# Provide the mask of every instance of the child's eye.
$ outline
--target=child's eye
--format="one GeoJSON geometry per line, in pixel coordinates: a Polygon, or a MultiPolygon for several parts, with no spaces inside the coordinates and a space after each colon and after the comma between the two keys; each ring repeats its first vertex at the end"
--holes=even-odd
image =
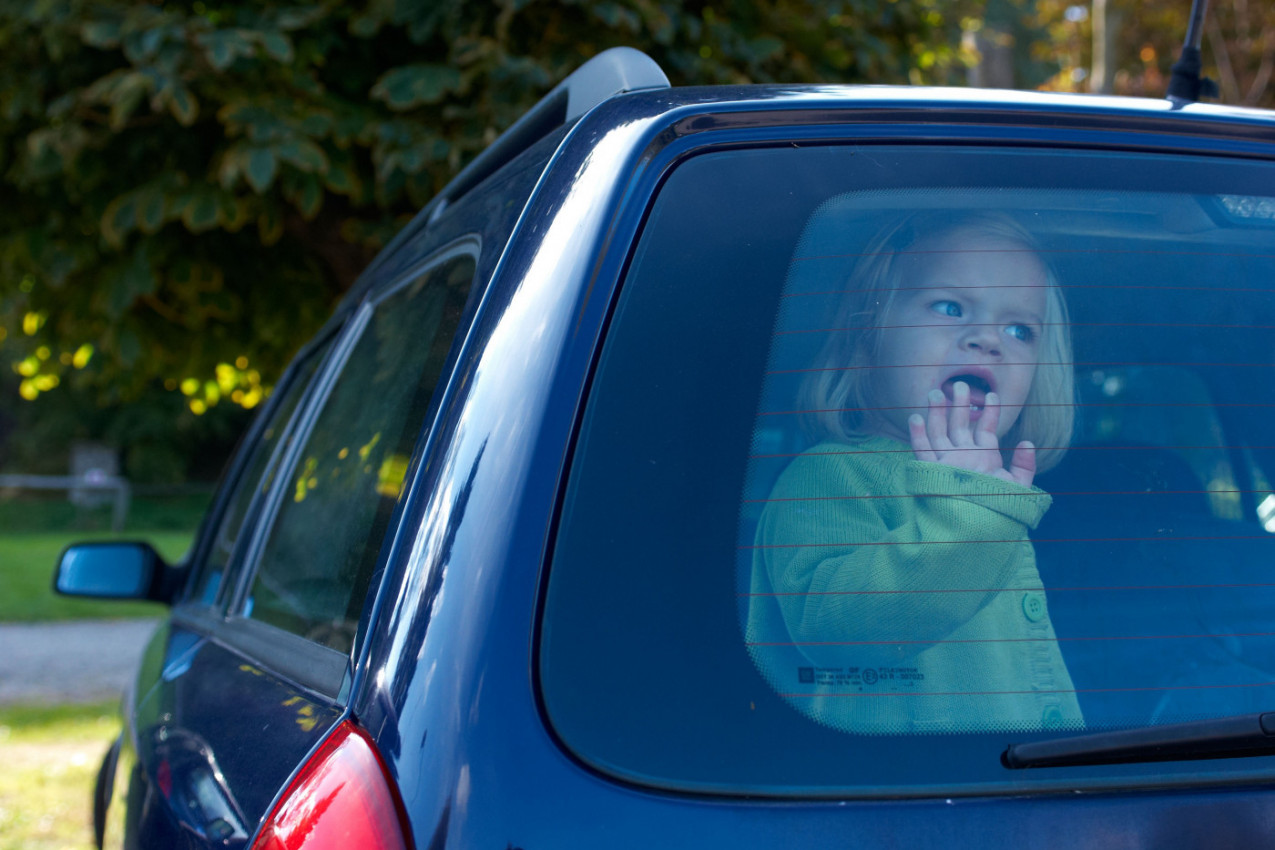
{"type": "Polygon", "coordinates": [[[961,317],[963,314],[960,304],[954,301],[948,300],[935,301],[931,306],[931,309],[943,316],[954,317],[961,317]]]}
{"type": "Polygon", "coordinates": [[[1021,324],[1016,324],[1006,327],[1006,333],[1013,338],[1021,342],[1028,343],[1032,342],[1036,337],[1036,333],[1031,327],[1021,324]]]}

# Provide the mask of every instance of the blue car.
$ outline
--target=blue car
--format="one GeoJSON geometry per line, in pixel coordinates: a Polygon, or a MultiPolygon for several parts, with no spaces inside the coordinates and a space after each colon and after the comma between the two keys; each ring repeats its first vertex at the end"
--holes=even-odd
{"type": "Polygon", "coordinates": [[[55,582],[60,593],[159,600],[172,605],[124,701],[124,730],[101,768],[95,803],[99,843],[110,848],[307,848],[1267,846],[1275,836],[1275,344],[1275,114],[1170,101],[941,89],[811,86],[673,88],[650,58],[623,48],[597,56],[548,95],[445,188],[368,268],[329,323],[296,357],[231,462],[190,554],[169,566],[145,543],[84,543],[65,552],[55,582]]]}

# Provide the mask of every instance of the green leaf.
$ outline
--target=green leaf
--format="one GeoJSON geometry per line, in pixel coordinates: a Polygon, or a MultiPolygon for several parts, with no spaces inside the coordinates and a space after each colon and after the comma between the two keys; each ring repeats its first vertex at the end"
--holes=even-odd
{"type": "Polygon", "coordinates": [[[216,196],[211,191],[203,191],[192,195],[190,200],[183,209],[181,215],[183,222],[192,233],[199,233],[209,230],[217,224],[218,206],[216,196]]]}
{"type": "Polygon", "coordinates": [[[361,183],[355,159],[349,152],[339,149],[329,152],[329,166],[322,174],[323,181],[329,190],[339,194],[348,195],[352,197],[356,196],[361,187],[361,183]]]}
{"type": "Polygon", "coordinates": [[[218,170],[218,180],[224,190],[232,190],[243,170],[245,157],[244,149],[241,145],[237,145],[224,152],[218,170]]]}
{"type": "Polygon", "coordinates": [[[123,40],[124,53],[129,62],[138,65],[150,61],[156,54],[163,43],[166,35],[166,27],[154,27],[140,30],[135,30],[127,34],[123,40]]]}
{"type": "Polygon", "coordinates": [[[227,195],[221,206],[223,228],[230,232],[237,232],[251,221],[251,212],[249,202],[243,199],[237,199],[227,195]]]}
{"type": "Polygon", "coordinates": [[[280,32],[268,32],[261,35],[261,43],[268,55],[282,63],[289,63],[293,60],[294,54],[292,42],[287,36],[280,32]]]}
{"type": "Polygon", "coordinates": [[[243,31],[232,29],[225,29],[200,34],[195,40],[204,48],[207,61],[218,71],[226,71],[238,57],[251,57],[254,52],[253,46],[246,37],[243,31]]]}
{"type": "Polygon", "coordinates": [[[290,9],[286,9],[279,12],[275,20],[276,25],[280,30],[289,31],[301,29],[313,25],[329,13],[323,6],[300,6],[290,9]]]}
{"type": "Polygon", "coordinates": [[[299,186],[293,197],[294,202],[298,209],[306,220],[312,220],[321,210],[323,198],[323,189],[317,178],[312,175],[304,175],[299,182],[299,186]]]}
{"type": "Polygon", "coordinates": [[[357,182],[352,169],[348,166],[330,167],[324,174],[324,183],[333,192],[344,195],[350,195],[354,193],[357,182]]]}
{"type": "Polygon", "coordinates": [[[778,55],[784,50],[784,44],[782,40],[772,35],[764,35],[752,40],[750,45],[755,61],[763,61],[778,55]]]}
{"type": "Polygon", "coordinates": [[[374,14],[362,14],[352,16],[349,23],[349,32],[356,37],[365,39],[372,38],[380,29],[384,22],[382,18],[374,14]]]}
{"type": "Polygon", "coordinates": [[[283,218],[275,204],[268,204],[258,217],[258,232],[262,245],[269,246],[274,244],[283,236],[283,218]]]}
{"type": "Polygon", "coordinates": [[[165,221],[165,197],[162,191],[155,187],[149,187],[138,193],[136,218],[139,229],[146,234],[154,234],[161,229],[165,221]]]}
{"type": "Polygon", "coordinates": [[[385,102],[391,109],[406,110],[422,104],[436,103],[460,87],[462,80],[460,72],[453,67],[431,64],[413,64],[393,69],[382,75],[370,92],[372,97],[385,102]]]}
{"type": "Polygon", "coordinates": [[[312,137],[325,136],[332,132],[334,122],[331,114],[324,112],[312,112],[303,118],[299,126],[300,132],[312,137]]]}
{"type": "Polygon", "coordinates": [[[218,221],[223,227],[228,225],[237,223],[239,215],[238,205],[235,197],[228,193],[219,193],[216,197],[218,212],[218,221]]]}
{"type": "Polygon", "coordinates": [[[98,21],[87,22],[81,26],[81,36],[85,43],[100,49],[111,49],[119,46],[120,40],[120,21],[98,21]]]}
{"type": "Polygon", "coordinates": [[[103,213],[100,223],[100,227],[103,238],[110,244],[118,247],[123,244],[125,238],[135,225],[137,218],[136,199],[134,193],[127,193],[112,200],[103,213]]]}
{"type": "Polygon", "coordinates": [[[277,172],[278,162],[274,152],[269,148],[259,148],[250,148],[244,170],[245,178],[251,187],[259,194],[264,194],[273,182],[277,172]]]}
{"type": "Polygon", "coordinates": [[[276,147],[275,150],[279,158],[304,172],[325,172],[328,167],[328,159],[321,147],[308,139],[293,138],[276,147]]]}
{"type": "Polygon", "coordinates": [[[152,87],[152,77],[142,72],[132,72],[121,78],[117,86],[113,87],[109,97],[110,109],[110,126],[117,131],[122,129],[152,87]]]}
{"type": "Polygon", "coordinates": [[[191,91],[178,83],[171,91],[168,98],[168,109],[182,127],[191,127],[197,119],[199,110],[198,102],[191,91]]]}
{"type": "Polygon", "coordinates": [[[225,71],[234,60],[234,54],[229,44],[223,39],[217,39],[210,42],[207,46],[207,58],[214,68],[220,71],[225,71]]]}
{"type": "Polygon", "coordinates": [[[120,360],[123,365],[130,368],[136,363],[141,354],[142,348],[140,341],[136,332],[130,328],[124,327],[116,336],[116,348],[120,360]]]}
{"type": "Polygon", "coordinates": [[[138,203],[135,208],[138,212],[138,229],[144,233],[158,233],[163,224],[164,203],[163,192],[152,188],[138,192],[138,203]]]}
{"type": "Polygon", "coordinates": [[[155,291],[158,282],[144,246],[140,246],[134,251],[129,263],[115,267],[119,270],[109,277],[107,299],[107,310],[110,316],[117,319],[132,306],[136,299],[155,291]]]}
{"type": "Polygon", "coordinates": [[[636,13],[614,2],[603,2],[592,4],[589,9],[591,14],[599,18],[609,27],[632,33],[640,32],[641,22],[636,13]]]}

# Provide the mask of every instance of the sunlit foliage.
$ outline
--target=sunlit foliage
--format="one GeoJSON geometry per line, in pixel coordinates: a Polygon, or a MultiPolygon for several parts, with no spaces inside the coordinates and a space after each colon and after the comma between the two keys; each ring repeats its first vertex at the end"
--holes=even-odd
{"type": "MultiPolygon", "coordinates": [[[[1219,84],[1221,103],[1275,108],[1275,4],[1261,0],[1209,0],[1201,47],[1205,74],[1219,84]]],[[[1180,57],[1192,6],[1189,0],[1106,0],[1113,66],[1110,83],[1113,93],[1160,98],[1165,95],[1173,63],[1180,57]]],[[[1034,44],[1036,55],[1057,58],[1061,66],[1047,87],[1067,91],[1095,91],[1093,75],[1095,4],[1061,0],[1036,0],[1036,18],[1049,34],[1034,44]]]]}
{"type": "MultiPolygon", "coordinates": [[[[601,49],[622,44],[649,50],[677,83],[834,81],[943,82],[954,68],[953,23],[937,0],[771,0],[744,2],[378,0],[312,4],[108,2],[101,0],[0,0],[0,226],[0,357],[25,365],[41,346],[52,352],[25,381],[23,397],[34,397],[72,376],[128,400],[160,382],[196,377],[204,387],[188,399],[208,405],[227,397],[217,366],[251,358],[267,386],[298,344],[312,333],[375,250],[462,165],[558,80],[601,49]],[[60,358],[85,346],[94,353],[83,367],[60,358]],[[40,316],[36,332],[28,332],[28,316],[40,316]]],[[[259,398],[246,386],[239,403],[259,398]]]]}

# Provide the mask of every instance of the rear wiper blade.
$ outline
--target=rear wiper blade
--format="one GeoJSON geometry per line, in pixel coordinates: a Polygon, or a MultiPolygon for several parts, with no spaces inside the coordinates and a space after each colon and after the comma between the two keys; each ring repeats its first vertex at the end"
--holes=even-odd
{"type": "Polygon", "coordinates": [[[1001,759],[1004,766],[1011,769],[1245,757],[1275,754],[1275,712],[1228,717],[1126,730],[1085,734],[1070,737],[1010,745],[1004,752],[1001,759]]]}

